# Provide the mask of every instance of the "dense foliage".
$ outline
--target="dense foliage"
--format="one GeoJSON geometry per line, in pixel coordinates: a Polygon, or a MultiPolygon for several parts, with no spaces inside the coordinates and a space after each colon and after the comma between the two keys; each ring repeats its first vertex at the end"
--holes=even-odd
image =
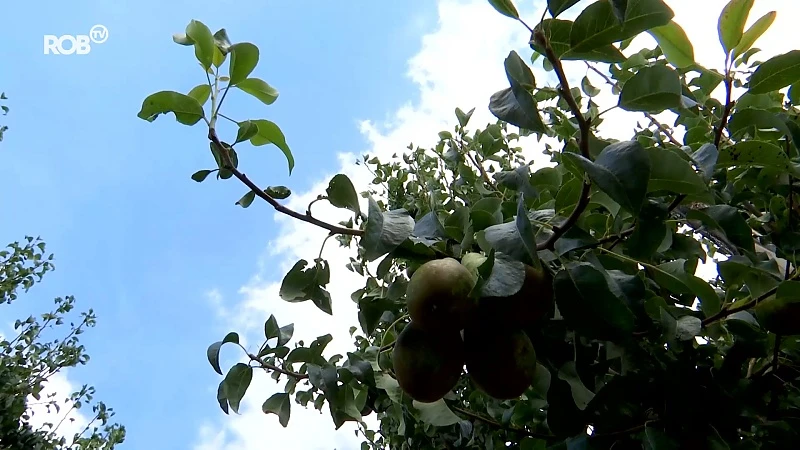
{"type": "MultiPolygon", "coordinates": [[[[387,161],[367,156],[362,162],[375,176],[365,191],[366,211],[353,184],[344,174],[335,175],[322,199],[353,212],[352,220],[334,225],[279,203],[292,192],[284,186],[260,187],[240,171],[238,153],[245,144],[278,146],[293,170],[293,156],[278,125],[266,119],[241,120],[231,144],[216,133],[220,109],[229,91],[244,91],[269,106],[279,95],[267,82],[252,76],[260,53],[253,43],[231,43],[224,28],[213,34],[205,24],[193,20],[174,42],[191,47],[208,80],[185,94],[165,90],[146,97],[138,116],[149,121],[171,111],[182,125],[205,124],[215,165],[191,175],[199,183],[214,173],[217,179],[237,178],[250,190],[236,203],[246,208],[258,197],[282,213],[326,229],[340,244],[354,249],[348,268],[364,277],[364,285],[355,287],[351,299],[359,304],[358,329],[352,353],[322,357],[331,335],[292,344],[293,324],[281,326],[273,315],[265,322],[265,342],[224,373],[218,363],[221,346],[240,343],[235,331],[208,347],[208,360],[221,376],[217,399],[222,410],[237,412],[256,369],[263,369],[286,387],[263,402],[263,409],[287,427],[293,403],[329,409],[335,427],[358,420],[365,448],[583,448],[602,449],[645,448],[784,449],[800,441],[800,345],[800,286],[795,255],[800,246],[797,226],[800,125],[800,50],[760,60],[754,44],[774,20],[774,11],[744,30],[754,0],[730,0],[716,22],[725,59],[722,72],[696,64],[691,43],[663,0],[600,0],[588,3],[573,22],[557,17],[580,2],[576,0],[549,0],[541,21],[532,28],[521,19],[511,0],[489,0],[497,11],[531,30],[532,61],[557,75],[558,87],[540,86],[524,58],[512,50],[504,62],[510,85],[489,98],[489,109],[500,121],[470,132],[467,128],[472,112],[455,109],[457,124],[431,149],[413,147],[387,161]],[[561,61],[583,61],[592,78],[601,80],[618,100],[614,108],[645,115],[651,125],[621,136],[599,136],[597,130],[609,105],[597,104],[601,89],[586,76],[573,87],[561,61]],[[522,135],[560,143],[558,148],[541,143],[555,167],[533,168],[517,143],[522,135]],[[718,276],[707,281],[694,275],[699,263],[719,252],[718,276]],[[659,45],[634,51],[630,42],[641,33],[649,33],[659,45]],[[459,266],[438,261],[458,260],[472,277],[465,295],[459,266]],[[441,276],[454,280],[449,293],[428,281],[441,276]],[[361,418],[375,411],[381,428],[371,431],[361,418]],[[414,384],[420,372],[429,376],[429,387],[414,384]],[[671,126],[656,119],[663,111],[675,118],[671,126]]],[[[315,261],[298,260],[283,280],[279,295],[288,302],[311,301],[329,315],[335,303],[326,289],[331,273],[323,251],[315,261]]]]}
{"type": "MultiPolygon", "coordinates": [[[[55,298],[55,309],[37,317],[32,316],[14,322],[14,336],[0,336],[0,449],[7,450],[111,450],[125,439],[125,427],[108,422],[115,413],[102,402],[93,402],[96,389],[87,385],[63,398],[64,393],[54,392],[43,394],[49,380],[64,369],[86,364],[89,358],[79,340],[79,335],[95,324],[96,318],[92,310],[81,313],[79,322],[70,322],[67,317],[74,308],[75,301],[72,296],[55,298]],[[79,433],[67,437],[62,427],[76,421],[75,412],[85,411],[87,406],[91,406],[92,415],[79,433]],[[69,323],[68,331],[59,339],[45,340],[48,334],[60,328],[69,323]],[[36,409],[46,417],[33,418],[36,409]],[[34,420],[43,425],[34,425],[34,420]]],[[[20,288],[26,293],[53,268],[53,255],[45,255],[45,242],[27,236],[24,243],[13,242],[0,252],[0,304],[9,304],[17,300],[20,288]]]]}

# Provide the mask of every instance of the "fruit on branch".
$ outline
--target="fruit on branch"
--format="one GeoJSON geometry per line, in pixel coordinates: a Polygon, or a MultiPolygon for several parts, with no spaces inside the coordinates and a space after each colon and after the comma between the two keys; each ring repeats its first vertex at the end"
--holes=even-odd
{"type": "Polygon", "coordinates": [[[427,262],[414,271],[408,284],[406,293],[408,312],[412,320],[422,328],[429,330],[449,329],[454,330],[461,330],[470,318],[476,307],[476,303],[469,295],[476,281],[470,271],[453,258],[444,258],[427,262]]]}
{"type": "Polygon", "coordinates": [[[554,301],[554,293],[551,275],[545,270],[526,265],[525,270],[526,274],[524,283],[517,293],[507,297],[489,297],[481,298],[478,304],[476,318],[485,324],[512,326],[519,328],[529,327],[551,311],[554,301]]]}
{"type": "Polygon", "coordinates": [[[464,363],[464,348],[459,331],[448,329],[438,331],[428,331],[422,328],[412,320],[397,337],[393,351],[393,369],[400,388],[408,395],[415,400],[426,403],[434,402],[442,398],[455,387],[461,374],[464,363]]]}
{"type": "Polygon", "coordinates": [[[465,359],[467,372],[475,385],[482,391],[496,399],[501,400],[519,398],[531,384],[537,367],[536,353],[530,339],[521,329],[503,328],[475,327],[471,326],[464,330],[465,359]]]}
{"type": "Polygon", "coordinates": [[[774,296],[758,303],[754,309],[755,314],[762,327],[768,331],[785,336],[797,335],[800,334],[800,298],[782,297],[774,297],[774,296]]]}

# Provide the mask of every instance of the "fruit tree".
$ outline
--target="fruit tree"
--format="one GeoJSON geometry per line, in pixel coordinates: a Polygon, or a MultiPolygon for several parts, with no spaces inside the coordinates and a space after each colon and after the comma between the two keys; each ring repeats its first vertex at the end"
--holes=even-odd
{"type": "MultiPolygon", "coordinates": [[[[224,28],[213,34],[202,22],[192,21],[174,42],[191,47],[204,72],[202,83],[186,94],[166,90],[147,96],[137,117],[150,121],[171,112],[182,125],[205,125],[214,165],[191,176],[195,181],[236,179],[250,190],[236,203],[247,209],[258,197],[279,212],[322,228],[353,253],[348,268],[365,278],[350,296],[359,308],[354,348],[345,355],[323,356],[330,334],[308,343],[292,342],[294,327],[267,317],[264,343],[224,373],[219,364],[220,346],[240,343],[235,331],[208,347],[208,360],[222,378],[217,397],[222,410],[236,412],[254,374],[271,373],[285,388],[265,400],[262,408],[287,427],[292,406],[328,407],[335,428],[349,421],[359,422],[364,448],[423,449],[433,448],[538,449],[794,448],[800,440],[800,342],[800,283],[795,254],[800,247],[800,197],[794,196],[800,174],[800,49],[761,60],[754,44],[776,18],[773,11],[744,29],[754,0],[730,0],[715,22],[723,51],[720,71],[697,64],[691,43],[663,0],[548,0],[538,24],[521,17],[511,0],[489,0],[494,9],[530,32],[530,56],[511,51],[504,62],[509,85],[486,100],[498,122],[468,132],[471,113],[455,108],[455,127],[441,132],[434,148],[413,147],[389,161],[367,156],[362,162],[376,177],[360,194],[348,177],[338,173],[318,199],[352,212],[350,220],[334,224],[280,203],[292,193],[286,186],[262,187],[240,170],[239,154],[246,145],[277,145],[293,170],[293,155],[278,125],[266,119],[236,120],[237,135],[223,138],[217,127],[225,97],[245,92],[269,106],[279,97],[276,89],[254,75],[260,51],[252,42],[231,43],[224,28]],[[601,136],[598,128],[610,106],[650,121],[627,135],[601,136]],[[552,167],[534,167],[518,144],[524,136],[551,157],[552,167]],[[604,86],[594,86],[588,77],[574,87],[562,61],[580,61],[604,86]],[[536,81],[529,64],[541,64],[558,78],[555,87],[536,81]],[[631,49],[633,39],[644,32],[655,38],[655,48],[631,49]],[[698,265],[706,260],[717,267],[717,277],[696,277],[698,265]],[[602,87],[616,99],[614,105],[600,105],[602,87]],[[374,413],[380,428],[372,430],[361,418],[374,413]],[[573,22],[559,15],[581,7],[573,22]]],[[[330,315],[335,301],[327,290],[331,271],[322,251],[314,261],[299,260],[284,277],[279,295],[288,302],[310,301],[330,315]]]]}

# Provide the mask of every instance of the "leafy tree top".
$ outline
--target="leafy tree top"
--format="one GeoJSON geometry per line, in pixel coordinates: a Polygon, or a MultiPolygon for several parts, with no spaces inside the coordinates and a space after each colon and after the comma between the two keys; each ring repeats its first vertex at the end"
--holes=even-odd
{"type": "Polygon", "coordinates": [[[787,448],[799,441],[797,384],[800,284],[796,279],[798,143],[800,139],[800,50],[757,61],[755,43],[776,18],[773,11],[744,29],[753,0],[730,0],[715,23],[725,55],[723,72],[703,67],[694,60],[692,45],[663,0],[601,0],[588,3],[573,22],[558,17],[578,4],[578,0],[549,0],[541,21],[531,27],[510,0],[489,0],[497,11],[530,30],[532,55],[557,76],[558,86],[540,86],[524,58],[512,50],[504,62],[509,86],[491,96],[487,105],[499,122],[471,132],[467,128],[473,111],[455,110],[457,124],[429,150],[412,146],[389,161],[367,156],[360,162],[375,174],[372,184],[361,193],[343,173],[335,176],[319,199],[353,212],[349,220],[334,224],[281,203],[292,192],[285,186],[260,187],[238,168],[241,147],[275,144],[293,171],[293,155],[278,125],[262,118],[236,121],[237,135],[223,141],[217,131],[220,109],[230,91],[247,93],[268,106],[278,98],[277,90],[253,74],[261,54],[253,43],[231,43],[224,28],[215,33],[195,20],[173,41],[192,48],[208,80],[185,94],[165,90],[146,97],[137,116],[148,121],[171,112],[182,125],[205,124],[215,165],[191,175],[195,181],[236,178],[249,189],[236,204],[248,208],[258,197],[282,213],[329,231],[316,260],[299,260],[284,277],[279,295],[287,302],[310,301],[330,315],[337,302],[327,290],[331,272],[323,250],[330,237],[354,251],[347,268],[365,278],[350,296],[359,308],[353,351],[343,355],[323,356],[331,334],[308,343],[292,341],[294,327],[268,317],[259,349],[245,349],[234,331],[208,348],[209,363],[223,377],[216,397],[223,412],[237,411],[257,368],[286,383],[283,390],[264,400],[263,410],[288,427],[292,405],[328,407],[335,427],[358,421],[364,448],[659,448],[787,448]],[[597,130],[607,109],[596,102],[601,89],[584,76],[580,86],[571,86],[562,61],[581,61],[618,99],[614,107],[647,117],[651,124],[626,136],[600,136],[597,130]],[[560,148],[542,145],[555,167],[533,168],[516,142],[523,136],[556,139],[560,148]],[[240,345],[246,358],[224,373],[218,360],[224,344],[240,345]],[[713,280],[695,277],[698,264],[717,252],[725,255],[713,280]],[[624,55],[635,36],[649,33],[659,46],[624,55]],[[676,116],[673,125],[661,123],[654,115],[668,110],[676,116]],[[375,412],[380,429],[370,430],[363,417],[375,412]],[[734,99],[734,87],[746,89],[734,99]]]}

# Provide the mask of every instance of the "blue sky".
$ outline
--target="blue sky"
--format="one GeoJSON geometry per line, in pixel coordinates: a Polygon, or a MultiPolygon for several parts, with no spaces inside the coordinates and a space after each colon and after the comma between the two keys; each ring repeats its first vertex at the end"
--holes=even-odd
{"type": "MultiPolygon", "coordinates": [[[[57,270],[15,305],[0,307],[0,330],[6,330],[14,318],[46,310],[55,296],[76,295],[79,309],[95,308],[100,324],[81,338],[93,360],[68,374],[72,384],[92,383],[129,431],[124,449],[263,449],[265,433],[279,440],[295,439],[295,448],[354,448],[352,431],[335,433],[328,416],[293,408],[289,429],[280,428],[275,417],[262,415],[258,406],[276,388],[273,382],[255,386],[248,392],[242,416],[224,417],[214,399],[218,377],[205,361],[205,348],[230,330],[246,331],[249,342],[256,342],[262,321],[273,311],[281,324],[296,322],[296,336],[313,337],[333,330],[337,345],[348,348],[347,328],[356,321],[349,294],[360,282],[341,268],[350,251],[325,247],[333,272],[334,318],[326,317],[311,305],[285,304],[275,295],[282,275],[298,258],[315,258],[322,233],[276,218],[273,211],[257,201],[246,211],[233,204],[247,190],[235,180],[194,183],[188,176],[213,165],[204,128],[179,125],[170,115],[149,123],[135,117],[145,96],[163,89],[186,91],[205,80],[191,49],[174,44],[170,38],[192,19],[202,20],[214,31],[224,26],[233,41],[250,41],[261,48],[261,63],[254,73],[278,89],[282,96],[270,108],[242,94],[226,98],[224,110],[237,119],[269,118],[281,126],[297,160],[294,174],[289,178],[284,158],[274,146],[239,148],[242,169],[260,184],[291,186],[290,206],[303,209],[337,170],[348,173],[360,190],[370,178],[350,163],[355,156],[367,152],[390,156],[410,143],[431,144],[437,131],[454,125],[453,108],[477,108],[471,126],[484,126],[491,118],[486,109],[490,93],[507,86],[501,62],[512,48],[527,56],[525,32],[494,12],[485,0],[412,0],[401,2],[153,1],[117,2],[79,0],[69,3],[13,3],[5,8],[4,37],[17,43],[2,48],[6,68],[0,89],[8,94],[11,113],[1,119],[10,128],[0,146],[4,160],[0,174],[0,205],[5,213],[0,225],[1,243],[41,234],[56,257],[57,270]],[[43,34],[86,34],[95,23],[108,27],[110,39],[84,56],[42,55],[43,34]]],[[[667,1],[695,44],[696,59],[713,68],[721,65],[714,20],[725,1],[695,2],[667,1]]],[[[776,52],[790,46],[779,35],[800,8],[777,0],[764,0],[755,6],[750,23],[770,8],[779,10],[778,20],[761,41],[776,52]]],[[[632,123],[611,114],[605,134],[628,133],[632,123]]],[[[520,10],[535,23],[541,2],[526,2],[520,10]]],[[[534,65],[537,80],[553,84],[550,76],[534,65]]],[[[542,146],[526,140],[531,157],[539,156],[542,146]]],[[[576,86],[586,68],[568,69],[576,86]]],[[[335,213],[321,205],[320,214],[331,218],[335,213]]],[[[237,356],[224,353],[225,367],[237,356]]]]}
{"type": "Polygon", "coordinates": [[[4,48],[6,67],[1,89],[10,97],[11,114],[3,118],[10,128],[2,145],[4,160],[0,185],[5,220],[0,221],[0,238],[6,243],[28,234],[41,235],[56,255],[57,270],[14,307],[2,307],[3,326],[13,318],[49,307],[54,296],[74,294],[80,309],[95,308],[100,324],[82,339],[93,359],[87,367],[75,370],[70,377],[96,385],[99,397],[117,410],[117,419],[128,427],[127,448],[185,448],[203,417],[221,414],[205,387],[218,379],[205,360],[205,347],[221,335],[203,293],[211,288],[233,292],[252,274],[259,252],[276,234],[268,208],[240,209],[233,204],[245,190],[237,181],[195,183],[188,178],[195,171],[213,165],[202,124],[188,128],[165,116],[150,124],[135,117],[144,98],[152,92],[168,88],[185,92],[205,80],[191,49],[174,44],[170,38],[192,19],[203,20],[213,31],[225,26],[232,41],[251,41],[261,48],[261,62],[255,73],[280,90],[281,98],[271,108],[243,95],[228,97],[225,109],[238,118],[269,118],[281,126],[296,157],[295,175],[289,178],[284,158],[274,146],[241,149],[242,164],[266,184],[284,184],[305,191],[325,167],[337,164],[336,152],[367,150],[356,120],[381,117],[414,93],[405,73],[406,59],[419,48],[419,25],[435,18],[435,4],[419,0],[407,2],[255,2],[163,1],[113,2],[81,0],[49,6],[23,1],[5,6],[4,34],[18,43],[4,48]],[[42,55],[42,34],[84,34],[97,22],[108,27],[110,38],[86,56],[42,55]]]}

